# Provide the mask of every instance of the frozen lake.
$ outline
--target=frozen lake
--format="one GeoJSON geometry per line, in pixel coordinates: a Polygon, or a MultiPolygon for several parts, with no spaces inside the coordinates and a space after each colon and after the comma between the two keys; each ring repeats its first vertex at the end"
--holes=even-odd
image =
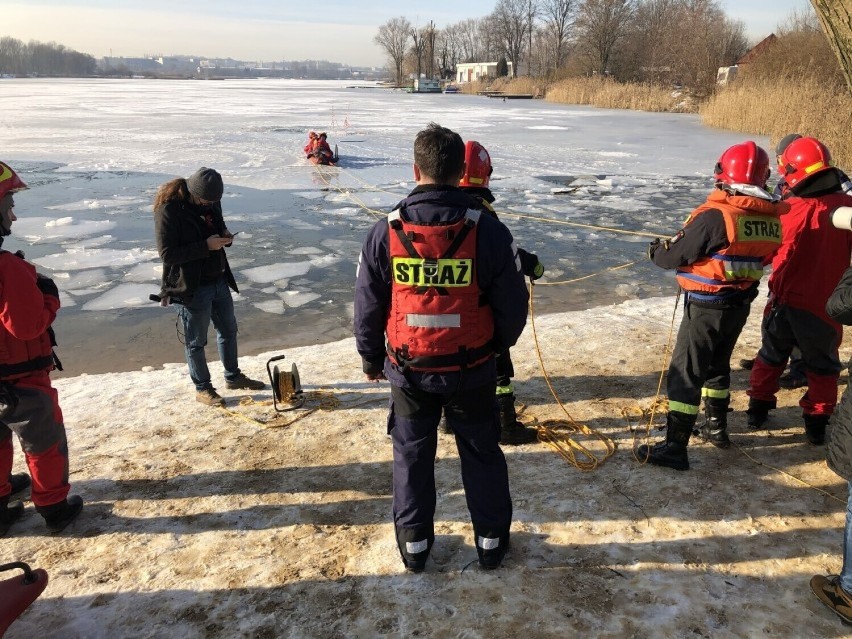
{"type": "MultiPolygon", "coordinates": [[[[697,116],[605,110],[529,101],[504,101],[464,95],[417,95],[338,82],[270,80],[216,81],[97,80],[27,80],[0,80],[0,107],[4,114],[2,156],[33,188],[16,196],[18,221],[3,248],[21,250],[59,285],[64,303],[56,328],[67,374],[132,370],[183,359],[174,326],[174,313],[148,301],[148,294],[158,290],[160,263],[154,246],[151,202],[159,184],[204,165],[219,169],[227,183],[223,207],[230,230],[241,232],[228,254],[242,293],[236,298],[242,355],[336,340],[350,335],[351,297],[358,251],[366,230],[413,187],[412,144],[415,133],[433,120],[485,145],[493,155],[496,208],[522,248],[538,253],[547,268],[546,282],[571,279],[643,258],[647,237],[565,225],[565,221],[660,235],[672,234],[711,187],[709,173],[722,150],[746,136],[703,127],[697,116]],[[326,130],[342,156],[341,169],[316,169],[301,157],[307,130],[326,130]]],[[[536,312],[571,310],[673,293],[674,279],[642,263],[572,285],[536,287],[536,312]]]]}

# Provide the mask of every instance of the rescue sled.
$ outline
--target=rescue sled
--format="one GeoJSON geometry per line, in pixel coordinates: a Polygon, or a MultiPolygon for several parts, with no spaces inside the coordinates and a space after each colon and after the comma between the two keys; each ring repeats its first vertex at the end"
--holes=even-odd
{"type": "Polygon", "coordinates": [[[23,570],[23,576],[18,576],[0,581],[0,637],[2,637],[11,624],[38,598],[47,586],[48,574],[42,569],[32,570],[26,563],[20,562],[8,563],[0,566],[0,572],[18,569],[23,570]]]}

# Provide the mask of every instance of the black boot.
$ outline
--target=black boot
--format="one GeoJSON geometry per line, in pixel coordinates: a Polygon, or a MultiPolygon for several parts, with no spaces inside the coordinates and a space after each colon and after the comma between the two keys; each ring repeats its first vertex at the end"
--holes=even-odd
{"type": "Polygon", "coordinates": [[[804,414],[803,417],[805,424],[805,431],[806,437],[811,444],[820,445],[824,444],[826,427],[829,421],[829,415],[814,415],[804,414]]]}
{"type": "Polygon", "coordinates": [[[637,454],[640,461],[645,459],[652,464],[672,468],[676,470],[689,470],[687,447],[695,421],[685,417],[681,418],[670,413],[667,418],[666,440],[651,446],[643,444],[638,447],[637,454]]]}
{"type": "Polygon", "coordinates": [[[498,404],[501,429],[500,443],[506,445],[519,445],[531,443],[537,441],[538,434],[536,429],[526,427],[524,424],[518,421],[514,405],[514,393],[507,393],[509,394],[498,395],[497,400],[498,404]]]}
{"type": "Polygon", "coordinates": [[[18,501],[10,502],[8,495],[0,498],[0,537],[5,536],[12,524],[20,518],[24,512],[24,506],[22,502],[18,501]]]}
{"type": "Polygon", "coordinates": [[[61,502],[47,506],[36,506],[36,510],[40,513],[45,520],[48,531],[53,534],[60,532],[73,522],[80,513],[83,507],[83,501],[81,497],[75,495],[69,497],[61,502]]]}
{"type": "Polygon", "coordinates": [[[31,484],[30,476],[24,472],[20,474],[10,474],[9,478],[9,482],[11,485],[11,490],[10,497],[17,494],[28,488],[31,484]]]}
{"type": "Polygon", "coordinates": [[[705,399],[705,420],[699,430],[699,434],[705,439],[714,445],[720,448],[728,448],[730,445],[730,440],[727,433],[727,424],[728,402],[718,402],[709,403],[705,399]]]}
{"type": "Polygon", "coordinates": [[[758,429],[767,421],[770,410],[776,408],[776,400],[768,400],[750,399],[748,408],[746,412],[747,420],[747,426],[751,429],[758,429]]]}
{"type": "Polygon", "coordinates": [[[492,570],[500,567],[507,551],[509,547],[509,532],[501,533],[491,530],[482,530],[474,527],[475,542],[480,564],[485,570],[492,570]]]}
{"type": "Polygon", "coordinates": [[[408,571],[418,573],[424,570],[432,546],[434,542],[434,532],[411,528],[395,527],[397,544],[405,567],[408,571]]]}

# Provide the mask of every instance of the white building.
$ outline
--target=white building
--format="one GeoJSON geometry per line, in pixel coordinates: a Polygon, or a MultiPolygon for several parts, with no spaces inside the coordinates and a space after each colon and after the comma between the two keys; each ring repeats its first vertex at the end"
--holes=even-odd
{"type": "MultiPolygon", "coordinates": [[[[477,62],[475,63],[458,63],[456,69],[456,82],[461,83],[470,82],[479,80],[485,77],[492,78],[497,78],[497,68],[498,62],[477,62]]],[[[508,75],[512,77],[512,63],[508,61],[508,75]]]]}

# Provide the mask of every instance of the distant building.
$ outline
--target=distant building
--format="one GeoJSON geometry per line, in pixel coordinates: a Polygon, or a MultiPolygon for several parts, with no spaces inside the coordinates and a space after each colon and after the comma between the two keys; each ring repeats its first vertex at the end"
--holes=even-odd
{"type": "MultiPolygon", "coordinates": [[[[498,62],[476,62],[474,63],[460,63],[456,65],[456,82],[461,83],[477,81],[486,77],[493,79],[497,77],[497,70],[498,62]]],[[[512,63],[508,61],[508,75],[512,77],[512,63]]]]}
{"type": "Polygon", "coordinates": [[[725,86],[735,80],[741,68],[753,62],[766,53],[769,48],[778,40],[776,34],[770,34],[738,59],[734,66],[724,67],[720,67],[717,72],[716,84],[720,86],[725,86]]]}

